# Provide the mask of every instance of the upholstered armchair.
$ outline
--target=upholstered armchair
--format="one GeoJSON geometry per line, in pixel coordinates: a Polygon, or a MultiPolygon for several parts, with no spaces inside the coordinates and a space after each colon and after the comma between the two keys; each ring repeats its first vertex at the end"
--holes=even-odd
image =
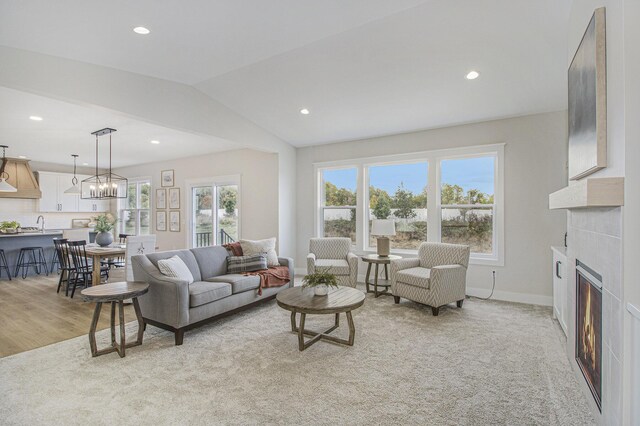
{"type": "Polygon", "coordinates": [[[470,254],[470,246],[462,245],[424,242],[420,246],[418,252],[418,258],[395,260],[391,262],[391,286],[394,297],[395,303],[399,303],[401,297],[420,303],[431,306],[433,315],[437,316],[441,306],[454,302],[461,308],[466,294],[466,275],[470,254]]]}
{"type": "Polygon", "coordinates": [[[333,237],[331,238],[311,238],[309,245],[309,253],[307,257],[307,272],[310,274],[315,272],[316,268],[330,268],[329,272],[337,276],[338,281],[340,285],[352,287],[356,288],[357,279],[358,257],[350,252],[351,248],[351,238],[344,238],[333,237]]]}

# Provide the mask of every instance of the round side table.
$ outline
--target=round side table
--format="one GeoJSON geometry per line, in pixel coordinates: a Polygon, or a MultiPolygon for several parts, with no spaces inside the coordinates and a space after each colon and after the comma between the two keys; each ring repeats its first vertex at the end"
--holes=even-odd
{"type": "Polygon", "coordinates": [[[92,356],[94,357],[116,351],[120,357],[125,357],[125,349],[142,344],[143,337],[145,326],[137,298],[142,295],[148,292],[149,284],[144,282],[118,282],[86,288],[82,290],[81,294],[84,300],[88,302],[96,302],[94,313],[89,332],[89,338],[92,356]],[[111,340],[111,347],[99,350],[97,348],[95,334],[100,314],[102,304],[111,302],[111,316],[110,320],[111,340]],[[125,333],[124,302],[127,299],[132,299],[138,323],[138,332],[136,341],[128,343],[126,343],[125,333]],[[116,304],[118,304],[119,310],[120,342],[116,344],[115,333],[115,328],[116,304]]]}
{"type": "Polygon", "coordinates": [[[391,295],[389,289],[391,285],[391,281],[389,280],[388,267],[392,260],[398,260],[403,258],[397,255],[381,256],[374,254],[362,256],[363,261],[368,264],[365,281],[367,293],[374,293],[376,298],[382,295],[391,295]],[[379,265],[383,265],[384,269],[385,279],[379,279],[379,265]],[[370,277],[372,265],[375,265],[374,282],[370,284],[370,277]],[[382,287],[385,289],[378,292],[378,287],[382,287]],[[370,291],[370,286],[373,286],[374,290],[370,291]]]}

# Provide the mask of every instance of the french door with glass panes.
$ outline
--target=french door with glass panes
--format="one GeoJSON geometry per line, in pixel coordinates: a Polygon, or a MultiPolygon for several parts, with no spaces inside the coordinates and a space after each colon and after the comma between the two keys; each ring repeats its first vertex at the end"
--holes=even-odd
{"type": "Polygon", "coordinates": [[[239,206],[239,186],[237,182],[218,182],[193,183],[190,186],[191,211],[190,218],[190,247],[201,247],[226,244],[238,240],[240,235],[239,206]]]}

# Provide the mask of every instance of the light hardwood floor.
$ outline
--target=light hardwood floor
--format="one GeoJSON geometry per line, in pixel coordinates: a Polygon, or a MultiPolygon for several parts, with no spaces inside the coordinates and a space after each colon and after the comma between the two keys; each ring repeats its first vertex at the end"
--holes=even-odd
{"type": "MultiPolygon", "coordinates": [[[[8,281],[4,276],[0,283],[0,358],[88,334],[95,304],[83,302],[79,287],[73,299],[65,297],[63,288],[59,294],[55,292],[59,276],[54,273],[47,276],[36,276],[25,279],[19,278],[8,281]]],[[[109,328],[109,306],[103,306],[97,329],[109,328]]],[[[124,281],[124,269],[113,269],[110,274],[110,282],[124,281]]],[[[125,307],[125,322],[136,320],[132,305],[125,307]]],[[[89,342],[87,337],[87,348],[89,342]]]]}

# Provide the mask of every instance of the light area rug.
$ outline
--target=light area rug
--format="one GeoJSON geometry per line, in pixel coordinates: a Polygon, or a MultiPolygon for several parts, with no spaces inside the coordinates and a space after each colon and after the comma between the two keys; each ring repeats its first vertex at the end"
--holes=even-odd
{"type": "MultiPolygon", "coordinates": [[[[183,346],[174,347],[173,334],[148,326],[143,345],[128,350],[124,360],[114,353],[92,359],[86,336],[0,359],[0,422],[5,425],[74,424],[208,425],[217,424],[312,424],[529,425],[589,425],[595,423],[562,348],[564,337],[551,317],[550,308],[491,301],[467,300],[461,310],[452,305],[433,318],[430,308],[406,301],[396,306],[391,297],[372,298],[369,294],[363,307],[353,312],[357,335],[353,348],[320,341],[303,352],[298,351],[297,336],[290,331],[290,315],[273,301],[186,333],[183,346]]],[[[333,316],[307,316],[307,329],[322,329],[330,325],[333,316]]],[[[107,329],[99,334],[99,344],[106,345],[109,337],[107,329]]],[[[338,335],[347,335],[346,318],[342,317],[338,335]]],[[[130,322],[127,335],[134,337],[135,327],[130,322]]]]}

